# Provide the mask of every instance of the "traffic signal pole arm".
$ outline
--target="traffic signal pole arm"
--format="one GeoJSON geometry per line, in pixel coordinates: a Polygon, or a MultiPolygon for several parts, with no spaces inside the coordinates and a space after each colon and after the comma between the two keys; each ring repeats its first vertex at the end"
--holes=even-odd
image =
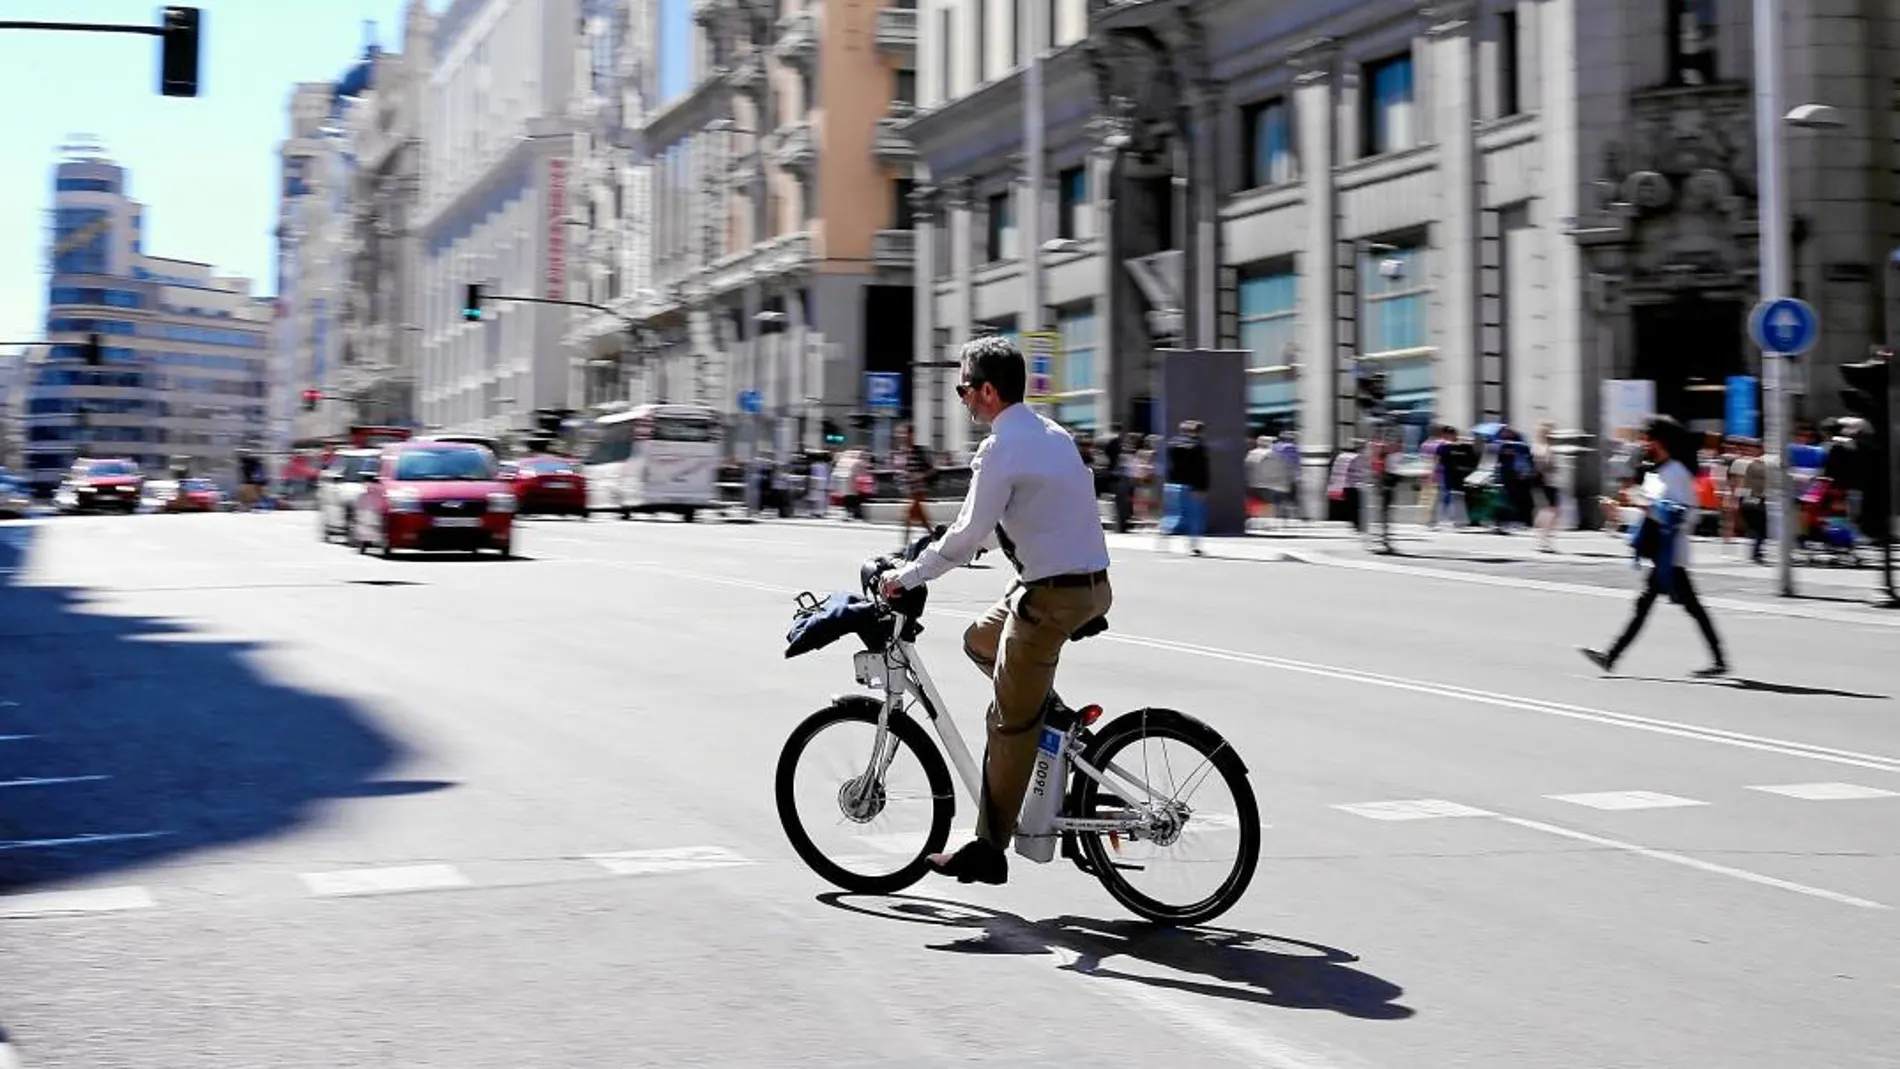
{"type": "Polygon", "coordinates": [[[30,30],[143,35],[161,37],[161,62],[160,91],[165,96],[197,97],[198,93],[199,51],[201,12],[197,7],[169,6],[162,10],[160,24],[156,26],[15,20],[0,20],[0,30],[30,30]]]}

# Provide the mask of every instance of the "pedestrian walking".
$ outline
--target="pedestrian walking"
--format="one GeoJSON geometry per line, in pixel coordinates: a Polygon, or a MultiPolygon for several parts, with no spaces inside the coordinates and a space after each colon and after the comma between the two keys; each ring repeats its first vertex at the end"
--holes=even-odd
{"type": "Polygon", "coordinates": [[[1187,420],[1180,423],[1179,434],[1167,445],[1164,499],[1164,517],[1160,531],[1162,548],[1166,548],[1172,536],[1178,533],[1187,535],[1192,555],[1204,556],[1200,540],[1205,532],[1205,498],[1209,485],[1210,473],[1205,443],[1202,439],[1203,426],[1199,421],[1187,420]]]}
{"type": "Polygon", "coordinates": [[[1691,539],[1697,512],[1698,494],[1694,477],[1681,457],[1695,457],[1690,438],[1679,423],[1666,415],[1651,419],[1645,429],[1643,445],[1655,463],[1637,490],[1644,514],[1630,540],[1639,560],[1648,559],[1653,563],[1629,623],[1607,652],[1583,647],[1582,654],[1601,669],[1609,672],[1640,632],[1656,599],[1665,595],[1682,606],[1698,626],[1714,660],[1694,674],[1705,677],[1724,675],[1729,670],[1718,634],[1698,598],[1689,571],[1691,539]]]}

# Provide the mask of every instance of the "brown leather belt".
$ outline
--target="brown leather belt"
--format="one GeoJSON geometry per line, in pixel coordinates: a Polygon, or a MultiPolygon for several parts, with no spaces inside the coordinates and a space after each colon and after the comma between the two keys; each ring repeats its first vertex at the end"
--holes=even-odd
{"type": "Polygon", "coordinates": [[[1076,573],[1060,574],[1022,583],[1026,587],[1090,587],[1106,582],[1109,574],[1105,569],[1089,573],[1076,573]]]}

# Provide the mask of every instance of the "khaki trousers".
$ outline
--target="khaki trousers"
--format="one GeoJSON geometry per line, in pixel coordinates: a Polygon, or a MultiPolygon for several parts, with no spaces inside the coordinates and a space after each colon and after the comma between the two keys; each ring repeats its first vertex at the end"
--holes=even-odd
{"type": "Polygon", "coordinates": [[[1113,598],[1107,577],[1090,586],[1014,586],[996,605],[965,631],[965,652],[994,683],[993,700],[988,710],[984,790],[979,806],[977,836],[1005,849],[1011,841],[1033,769],[1043,706],[1050,692],[1062,648],[1077,628],[1108,612],[1113,598]]]}

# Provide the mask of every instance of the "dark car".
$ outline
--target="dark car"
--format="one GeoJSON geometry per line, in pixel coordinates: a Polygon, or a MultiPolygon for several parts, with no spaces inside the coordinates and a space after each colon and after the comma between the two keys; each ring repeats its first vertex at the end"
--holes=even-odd
{"type": "Polygon", "coordinates": [[[354,523],[349,537],[363,553],[375,545],[386,558],[398,549],[476,551],[487,548],[511,557],[513,522],[517,501],[508,483],[501,478],[495,457],[486,447],[436,441],[413,441],[386,446],[376,470],[366,476],[367,485],[353,512],[354,523]]]}

